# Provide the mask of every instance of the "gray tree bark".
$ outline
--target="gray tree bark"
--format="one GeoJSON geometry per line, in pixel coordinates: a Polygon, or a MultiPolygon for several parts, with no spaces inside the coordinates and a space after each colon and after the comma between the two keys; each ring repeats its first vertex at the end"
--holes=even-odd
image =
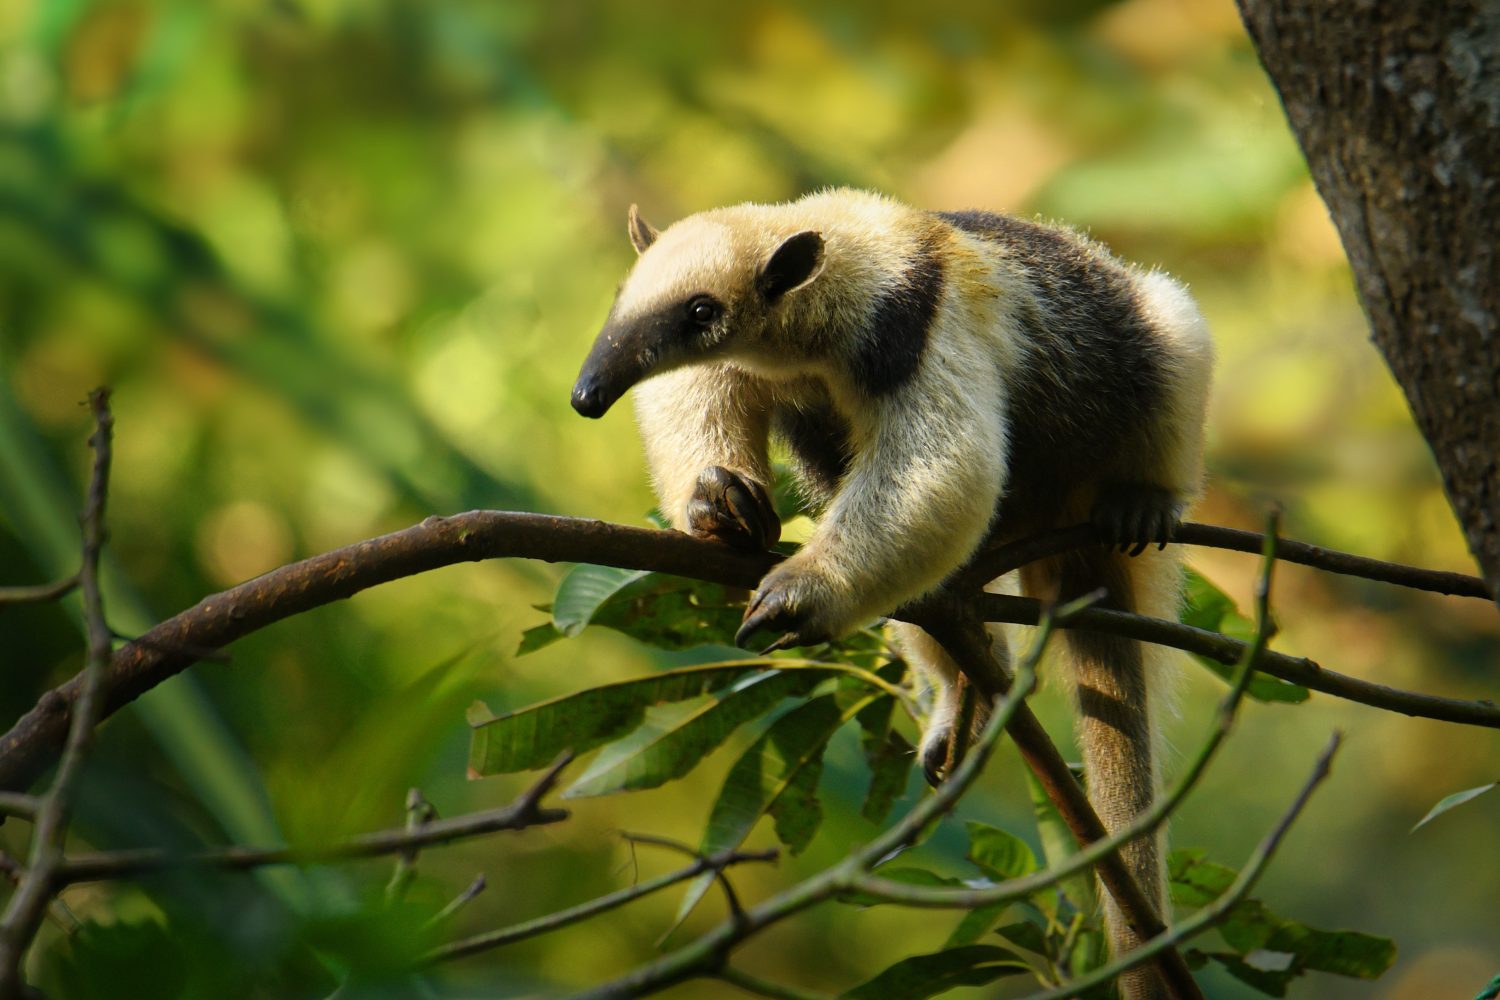
{"type": "Polygon", "coordinates": [[[1500,596],[1500,275],[1496,244],[1500,234],[1500,2],[1490,0],[1237,0],[1240,11],[1344,243],[1376,345],[1399,383],[1440,468],[1445,490],[1492,595],[1500,596]]]}

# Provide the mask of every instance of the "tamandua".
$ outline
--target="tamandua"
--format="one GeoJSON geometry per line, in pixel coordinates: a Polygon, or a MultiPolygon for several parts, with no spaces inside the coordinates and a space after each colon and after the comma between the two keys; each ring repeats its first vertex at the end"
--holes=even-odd
{"type": "MultiPolygon", "coordinates": [[[[1125,265],[1099,244],[1069,229],[983,212],[927,212],[866,191],[835,189],[776,205],[748,204],[697,213],[658,233],[631,206],[627,230],[639,254],[577,379],[571,403],[584,416],[599,417],[630,388],[661,508],[680,531],[759,549],[780,535],[769,493],[771,436],[788,446],[802,491],[821,512],[808,542],[763,577],[748,606],[738,641],[761,629],[783,633],[778,646],[811,644],[843,635],[937,586],[981,546],[1090,520],[1108,545],[1033,564],[1020,573],[1024,593],[1064,600],[1104,586],[1112,607],[1175,618],[1180,574],[1178,556],[1164,545],[1200,488],[1204,423],[1213,352],[1206,324],[1185,288],[1165,274],[1125,265]]],[[[1091,800],[1108,829],[1117,829],[1150,804],[1159,784],[1154,712],[1161,696],[1148,697],[1149,653],[1137,642],[1073,629],[1067,637],[1091,800]]],[[[958,668],[936,642],[915,626],[892,623],[901,650],[934,687],[934,709],[920,750],[930,781],[945,763],[959,705],[958,668]]],[[[1121,856],[1160,911],[1167,901],[1160,837],[1127,844],[1121,856]]],[[[1142,968],[1121,982],[1129,1000],[1159,996],[1153,971],[1142,968]]],[[[1106,917],[1117,952],[1138,943],[1108,899],[1106,917]]]]}

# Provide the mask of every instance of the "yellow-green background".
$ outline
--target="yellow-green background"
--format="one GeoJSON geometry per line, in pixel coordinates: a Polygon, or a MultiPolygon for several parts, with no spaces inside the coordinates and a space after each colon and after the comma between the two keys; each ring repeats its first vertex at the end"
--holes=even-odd
{"type": "MultiPolygon", "coordinates": [[[[627,406],[589,423],[568,408],[570,380],[632,256],[623,229],[632,200],[658,225],[718,203],[789,198],[830,183],[871,186],[927,208],[989,208],[1062,219],[1191,284],[1221,345],[1203,520],[1254,527],[1267,500],[1282,502],[1289,536],[1425,566],[1472,569],[1427,452],[1367,335],[1338,242],[1229,0],[764,4],[257,0],[0,1],[0,585],[70,572],[93,385],[112,385],[118,429],[111,503],[111,621],[128,634],[265,569],[437,513],[498,506],[639,522],[652,503],[627,406]]],[[[510,655],[558,569],[491,563],[434,572],[304,616],[233,646],[231,665],[201,665],[108,724],[82,807],[77,843],[313,840],[399,822],[405,789],[418,784],[446,815],[508,800],[521,778],[465,782],[465,704],[480,696],[497,710],[659,668],[666,660],[619,636],[595,633],[519,660],[510,655]]],[[[1409,826],[1446,793],[1500,778],[1494,734],[1407,719],[1317,697],[1302,708],[1252,705],[1219,766],[1176,821],[1173,838],[1236,865],[1282,807],[1332,725],[1347,728],[1347,750],[1259,892],[1279,913],[1396,937],[1401,956],[1380,983],[1303,982],[1294,997],[1470,997],[1500,966],[1499,796],[1481,799],[1409,837],[1409,826]]],[[[164,924],[237,995],[280,996],[297,980],[299,917],[355,912],[377,895],[387,864],[77,889],[66,898],[80,919],[107,925],[164,924]]],[[[636,874],[612,830],[697,838],[730,751],[684,782],[653,793],[578,802],[568,824],[424,855],[415,896],[436,906],[484,870],[491,887],[455,921],[454,933],[498,927],[620,887],[636,874]]],[[[1494,697],[1500,631],[1493,608],[1286,569],[1278,578],[1279,646],[1370,680],[1464,697],[1494,697]]],[[[846,989],[901,954],[938,948],[954,917],[830,908],[768,933],[741,953],[746,968],[819,990],[846,989]]],[[[676,903],[665,896],[561,934],[443,969],[438,986],[509,993],[587,985],[645,959],[676,903]]],[[[80,664],[74,606],[0,609],[0,711],[6,724],[80,664]]],[[[830,818],[805,858],[737,877],[753,899],[871,834],[856,810],[860,769],[844,745],[825,781],[830,818]]],[[[1018,761],[1007,752],[963,812],[1030,834],[1018,761]]],[[[1172,742],[1187,751],[1202,731],[1218,683],[1188,664],[1172,742]]],[[[1243,601],[1254,566],[1249,558],[1203,552],[1194,562],[1243,601]]],[[[942,835],[928,861],[956,872],[962,838],[942,835]]],[[[64,961],[69,949],[47,928],[36,968],[64,961]]],[[[1060,740],[1069,734],[1057,690],[1043,706],[1060,740]]],[[[640,873],[663,871],[679,859],[640,852],[640,873]]],[[[696,983],[673,996],[724,996],[729,987],[696,983]]],[[[0,848],[21,850],[23,827],[0,827],[0,848]]],[[[1217,977],[1212,997],[1249,995],[1217,977]]]]}

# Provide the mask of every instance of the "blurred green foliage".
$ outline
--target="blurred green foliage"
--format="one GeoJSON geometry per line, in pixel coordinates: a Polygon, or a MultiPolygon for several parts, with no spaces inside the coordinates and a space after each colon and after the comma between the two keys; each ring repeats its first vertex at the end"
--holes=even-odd
{"type": "MultiPolygon", "coordinates": [[[[107,599],[115,628],[134,633],[209,593],[296,558],[445,511],[497,505],[638,522],[652,501],[625,409],[594,425],[567,407],[571,378],[631,257],[622,222],[631,200],[658,224],[716,203],[792,197],[822,184],[867,184],[924,206],[1042,213],[1089,229],[1128,257],[1164,267],[1191,283],[1220,339],[1220,373],[1210,434],[1213,478],[1199,518],[1254,528],[1267,498],[1285,503],[1288,535],[1386,558],[1463,570],[1469,565],[1428,456],[1366,335],[1337,241],[1228,0],[693,5],[469,0],[10,0],[0,5],[0,584],[45,580],[73,570],[91,386],[112,384],[118,425],[107,599]]],[[[112,720],[90,770],[74,843],[99,846],[322,839],[400,823],[406,788],[416,784],[448,815],[510,799],[525,776],[466,783],[464,706],[480,696],[499,711],[713,656],[703,651],[657,653],[602,629],[517,660],[513,651],[559,571],[510,563],[451,568],[312,613],[236,644],[231,665],[201,665],[112,720]]],[[[1332,723],[1352,735],[1339,772],[1258,891],[1320,926],[1356,925],[1400,941],[1398,964],[1375,986],[1328,981],[1325,997],[1469,996],[1500,967],[1491,836],[1497,800],[1486,796],[1408,837],[1409,827],[1444,794],[1495,780],[1495,735],[1383,715],[1316,696],[1300,708],[1256,704],[1173,837],[1242,858],[1332,723]]],[[[371,969],[413,940],[411,913],[377,905],[389,866],[374,863],[331,870],[172,877],[71,891],[66,899],[88,929],[70,942],[47,928],[34,967],[62,995],[325,996],[349,968],[371,969]]],[[[649,791],[578,801],[568,824],[421,856],[409,905],[432,913],[482,869],[493,887],[454,918],[453,933],[490,929],[618,888],[633,876],[615,827],[698,841],[734,752],[714,754],[692,778],[649,791]]],[[[1491,696],[1500,638],[1492,609],[1284,568],[1278,578],[1279,646],[1369,679],[1470,697],[1491,696]]],[[[573,930],[443,968],[428,988],[508,995],[588,984],[637,963],[672,920],[673,899],[655,899],[573,930]]],[[[814,914],[744,950],[746,968],[834,993],[867,980],[897,956],[937,951],[950,931],[885,907],[814,914]]],[[[7,723],[81,663],[75,601],[0,611],[0,708],[7,723]]],[[[822,830],[798,859],[736,876],[743,894],[764,893],[868,836],[857,737],[829,745],[822,830]]],[[[964,816],[1023,830],[1031,811],[1018,761],[1003,753],[964,816]]],[[[1174,741],[1194,740],[1218,681],[1186,669],[1174,741]]],[[[1239,557],[1203,552],[1194,561],[1243,605],[1253,569],[1239,557]]],[[[934,862],[961,862],[964,842],[941,833],[922,848],[934,862]]],[[[1064,699],[1053,691],[1042,713],[1064,740],[1064,699]]],[[[1214,997],[1242,996],[1232,978],[1211,971],[1214,997]]],[[[6,823],[0,849],[18,851],[25,831],[6,823]]],[[[673,996],[721,996],[723,987],[686,985],[673,996]]]]}

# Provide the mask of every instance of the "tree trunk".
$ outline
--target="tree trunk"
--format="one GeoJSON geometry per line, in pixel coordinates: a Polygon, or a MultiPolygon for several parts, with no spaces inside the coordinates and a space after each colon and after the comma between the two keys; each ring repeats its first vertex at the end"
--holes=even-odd
{"type": "Polygon", "coordinates": [[[1492,0],[1349,0],[1307,3],[1303,0],[1237,0],[1242,17],[1280,96],[1318,188],[1340,232],[1376,344],[1402,389],[1438,464],[1448,496],[1492,595],[1500,595],[1500,280],[1496,244],[1500,237],[1500,5],[1492,0]]]}

